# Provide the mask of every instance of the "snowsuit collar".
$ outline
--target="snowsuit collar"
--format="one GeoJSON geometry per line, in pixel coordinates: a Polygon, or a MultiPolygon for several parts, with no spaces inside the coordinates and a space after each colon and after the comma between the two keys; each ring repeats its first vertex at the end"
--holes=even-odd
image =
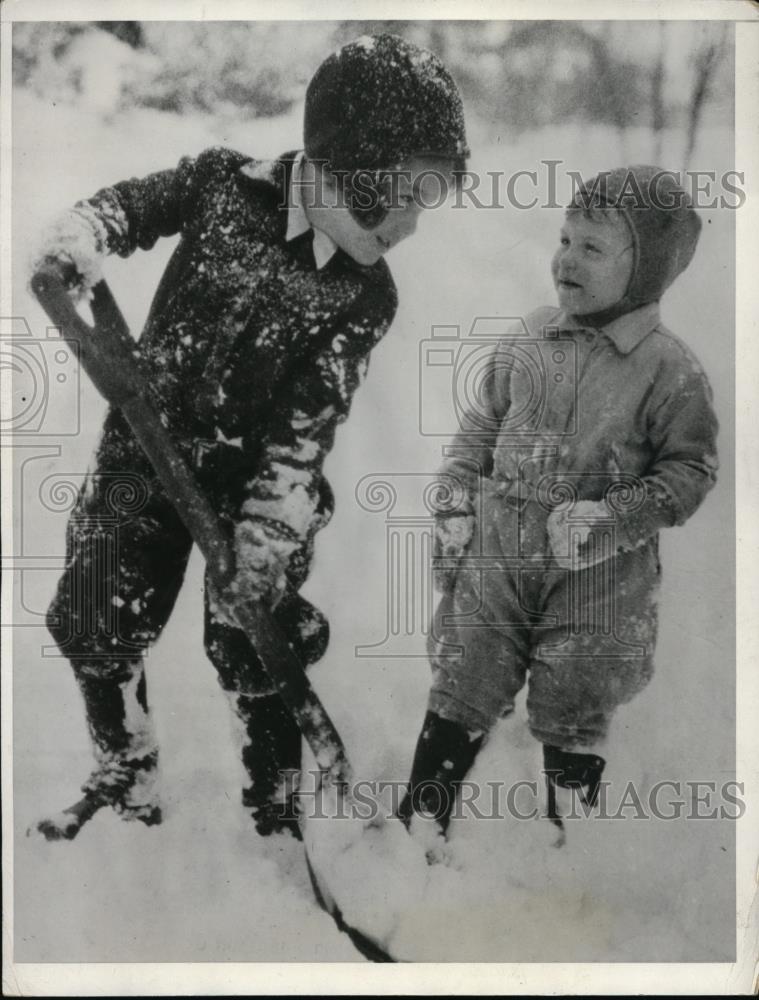
{"type": "MultiPolygon", "coordinates": [[[[597,329],[611,340],[620,353],[629,354],[659,323],[660,319],[658,302],[652,302],[624,314],[597,329]]],[[[593,328],[592,323],[584,321],[561,310],[555,324],[559,329],[568,331],[593,328]]],[[[592,320],[591,316],[586,320],[592,320]]]]}
{"type": "Polygon", "coordinates": [[[299,182],[304,156],[302,151],[295,154],[287,154],[278,161],[258,161],[252,160],[240,166],[240,172],[253,181],[272,184],[283,194],[287,190],[287,226],[285,238],[287,243],[313,230],[313,252],[317,270],[321,270],[332,259],[339,247],[326,233],[311,225],[307,217],[303,203],[301,186],[299,182]],[[284,178],[276,168],[284,167],[284,178]]]}

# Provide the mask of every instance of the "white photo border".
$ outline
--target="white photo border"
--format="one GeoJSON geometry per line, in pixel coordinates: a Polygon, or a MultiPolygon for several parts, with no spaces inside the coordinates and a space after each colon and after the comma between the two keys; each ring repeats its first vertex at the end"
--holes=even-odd
{"type": "MultiPolygon", "coordinates": [[[[137,0],[7,0],[0,8],[1,135],[0,228],[0,315],[10,315],[11,70],[9,21],[115,19],[121,14],[137,20],[289,20],[390,18],[495,19],[731,20],[736,22],[736,168],[745,173],[746,203],[737,214],[736,351],[737,530],[737,779],[745,784],[746,811],[737,826],[737,962],[733,964],[466,964],[382,966],[353,963],[233,964],[13,964],[13,853],[11,628],[2,629],[3,871],[3,988],[5,995],[73,995],[370,994],[632,994],[752,994],[756,989],[758,912],[756,875],[759,838],[759,678],[755,667],[759,656],[759,601],[757,492],[759,465],[754,433],[759,366],[755,346],[759,341],[759,285],[755,275],[759,249],[759,203],[756,196],[759,173],[759,6],[746,0],[618,0],[613,6],[594,0],[579,0],[571,6],[546,0],[489,2],[485,0],[386,0],[382,2],[331,0],[317,8],[303,0],[164,0],[159,4],[137,0]]],[[[3,455],[2,533],[6,553],[11,535],[9,469],[3,455]]],[[[7,623],[11,604],[7,579],[2,591],[2,618],[7,623]]]]}

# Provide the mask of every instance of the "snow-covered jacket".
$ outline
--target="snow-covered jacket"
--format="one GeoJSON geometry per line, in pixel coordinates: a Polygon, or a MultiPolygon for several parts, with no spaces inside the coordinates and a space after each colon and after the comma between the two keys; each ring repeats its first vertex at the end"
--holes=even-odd
{"type": "Polygon", "coordinates": [[[322,465],[367,368],[368,355],[390,326],[397,304],[395,286],[384,260],[364,268],[339,249],[325,267],[317,271],[312,250],[312,231],[286,242],[288,192],[294,154],[263,163],[224,148],[211,148],[195,158],[184,157],[175,168],[111,185],[75,206],[75,212],[93,229],[99,250],[127,257],[138,248],[149,251],[160,236],[182,235],[157,289],[139,344],[139,353],[159,407],[188,457],[224,449],[245,484],[235,519],[260,521],[295,541],[305,540],[331,517],[331,492],[322,478],[322,465]]]}
{"type": "Polygon", "coordinates": [[[494,479],[505,502],[538,501],[547,511],[570,500],[606,500],[615,519],[620,548],[633,548],[654,540],[660,528],[684,523],[695,511],[715,482],[718,467],[716,441],[718,427],[707,377],[691,350],[660,323],[658,304],[651,303],[619,318],[598,330],[583,325],[553,306],[536,310],[491,352],[482,372],[477,406],[466,414],[441,472],[450,487],[453,478],[464,485],[464,502],[459,512],[472,515],[481,477],[494,479]]]}

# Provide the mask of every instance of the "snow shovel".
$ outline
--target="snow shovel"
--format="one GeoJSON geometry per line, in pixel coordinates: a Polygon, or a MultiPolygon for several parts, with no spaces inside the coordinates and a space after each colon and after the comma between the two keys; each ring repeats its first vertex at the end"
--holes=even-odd
{"type": "MultiPolygon", "coordinates": [[[[137,362],[137,346],[107,284],[102,280],[94,287],[91,307],[95,325],[91,328],[77,312],[58,273],[52,268],[39,270],[32,279],[30,287],[51,321],[78,354],[83,367],[97,389],[110,405],[121,410],[155,470],[165,490],[206,561],[208,573],[216,591],[222,593],[234,575],[234,554],[213,510],[199,488],[150,399],[137,362]]],[[[304,670],[266,608],[259,602],[236,601],[228,609],[247,636],[313,752],[319,773],[318,794],[326,781],[346,795],[353,775],[343,742],[304,670]]],[[[341,912],[306,852],[306,861],[317,901],[364,956],[373,961],[394,961],[378,943],[346,923],[341,912]]],[[[77,806],[88,812],[84,801],[77,806]]],[[[90,805],[87,821],[94,811],[90,805]]]]}

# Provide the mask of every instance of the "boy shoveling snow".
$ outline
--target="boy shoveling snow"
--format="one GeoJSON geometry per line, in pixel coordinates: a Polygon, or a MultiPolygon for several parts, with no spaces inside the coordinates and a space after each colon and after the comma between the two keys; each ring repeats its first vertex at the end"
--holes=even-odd
{"type": "Polygon", "coordinates": [[[477,404],[466,413],[440,477],[450,502],[436,514],[437,583],[442,592],[428,646],[433,670],[431,693],[400,817],[408,824],[415,813],[435,817],[443,833],[447,828],[457,792],[494,722],[513,710],[515,696],[528,681],[527,711],[531,733],[542,743],[547,786],[546,815],[560,828],[577,793],[586,808],[594,806],[605,764],[607,728],[615,709],[638,693],[652,677],[660,575],[658,531],[686,522],[715,482],[717,424],[706,377],[690,349],[660,324],[658,299],[694,257],[701,221],[670,173],[651,167],[630,167],[603,173],[577,191],[568,209],[551,269],[561,308],[540,308],[492,352],[482,376],[477,404]]]}
{"type": "MultiPolygon", "coordinates": [[[[329,626],[322,613],[297,594],[309,572],[316,532],[329,521],[334,501],[322,466],[366,370],[369,354],[388,329],[396,308],[396,289],[382,255],[414,231],[422,205],[431,203],[443,178],[463,168],[468,154],[460,96],[450,76],[435,55],[392,35],[378,35],[347,45],[322,63],[306,91],[304,150],[264,163],[222,148],[181,160],[177,168],[116,184],[79,203],[51,229],[34,264],[55,267],[76,296],[84,294],[100,279],[102,256],[150,249],[160,236],[182,235],[160,283],[138,346],[141,367],[174,440],[234,541],[236,573],[231,592],[272,606],[274,619],[303,664],[316,662],[326,650],[329,626]]],[[[95,809],[110,804],[123,818],[158,823],[162,815],[155,788],[158,751],[148,709],[142,653],[161,635],[179,591],[193,542],[121,413],[112,408],[68,526],[66,567],[48,614],[49,629],[72,666],[83,697],[97,766],[84,786],[84,809],[66,810],[37,827],[49,839],[73,836],[95,809]],[[108,554],[101,543],[102,528],[118,519],[118,548],[108,554]]],[[[205,648],[246,731],[242,757],[251,781],[243,796],[261,835],[287,828],[299,835],[291,796],[301,757],[301,734],[244,633],[224,614],[225,595],[212,595],[206,587],[205,648]]]]}

